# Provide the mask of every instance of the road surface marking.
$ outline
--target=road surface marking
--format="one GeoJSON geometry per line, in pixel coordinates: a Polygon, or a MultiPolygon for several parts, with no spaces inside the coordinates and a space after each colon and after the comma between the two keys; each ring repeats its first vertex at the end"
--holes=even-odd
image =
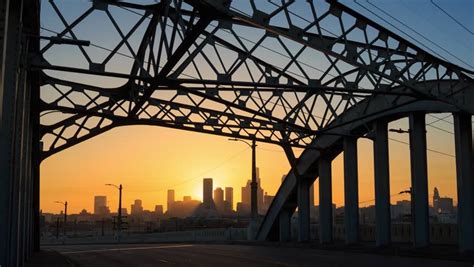
{"type": "Polygon", "coordinates": [[[71,254],[90,253],[101,252],[120,251],[140,250],[157,249],[162,249],[175,248],[190,247],[194,245],[172,245],[170,246],[165,246],[145,247],[139,247],[121,248],[105,249],[89,250],[79,251],[59,252],[62,254],[71,254]]]}

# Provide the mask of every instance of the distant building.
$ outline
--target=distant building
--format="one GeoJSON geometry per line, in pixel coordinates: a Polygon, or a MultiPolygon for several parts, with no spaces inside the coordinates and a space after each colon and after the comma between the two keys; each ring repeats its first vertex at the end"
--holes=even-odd
{"type": "Polygon", "coordinates": [[[375,206],[373,205],[366,207],[361,207],[359,210],[360,220],[360,224],[374,224],[375,222],[375,206]]]}
{"type": "Polygon", "coordinates": [[[214,190],[214,202],[216,206],[216,208],[219,213],[223,213],[224,209],[224,190],[221,188],[219,187],[214,190]]]}
{"type": "Polygon", "coordinates": [[[411,201],[409,200],[403,200],[401,201],[397,201],[395,205],[391,205],[391,219],[397,221],[404,221],[404,219],[411,217],[411,201]]]}
{"type": "Polygon", "coordinates": [[[213,199],[212,192],[213,194],[213,182],[212,178],[204,178],[203,181],[203,204],[208,207],[209,207],[212,205],[213,199]]]}
{"type": "Polygon", "coordinates": [[[454,209],[453,200],[452,198],[444,197],[440,197],[440,195],[438,190],[435,186],[434,190],[433,199],[433,204],[434,210],[436,214],[440,214],[444,213],[447,214],[454,213],[454,209]]]}
{"type": "Polygon", "coordinates": [[[163,205],[155,205],[155,209],[154,211],[156,215],[161,216],[164,214],[163,209],[163,205]]]}
{"type": "Polygon", "coordinates": [[[128,215],[128,213],[127,208],[121,208],[121,215],[124,216],[128,215]]]}
{"type": "MultiPolygon", "coordinates": [[[[250,211],[251,203],[251,180],[248,180],[246,186],[241,188],[242,202],[242,209],[246,209],[247,207],[250,211]]],[[[257,190],[257,201],[258,209],[259,213],[263,213],[263,190],[261,187],[260,179],[258,179],[257,190]]]]}
{"type": "Polygon", "coordinates": [[[237,216],[244,217],[248,217],[250,214],[250,207],[245,205],[241,202],[238,202],[236,208],[236,212],[237,216]]]}
{"type": "Polygon", "coordinates": [[[214,202],[212,197],[213,189],[213,182],[212,178],[204,178],[203,181],[203,202],[196,210],[193,214],[193,217],[206,218],[214,218],[218,217],[218,213],[214,202]]]}
{"type": "Polygon", "coordinates": [[[169,189],[167,193],[167,210],[170,210],[171,208],[171,207],[175,201],[175,191],[173,189],[169,189]]]}
{"type": "Polygon", "coordinates": [[[110,213],[109,209],[107,206],[107,197],[105,196],[95,196],[94,199],[94,214],[99,215],[106,215],[110,213]]]}
{"type": "Polygon", "coordinates": [[[131,205],[131,215],[135,215],[142,214],[143,212],[142,201],[138,199],[133,202],[135,203],[131,205]]]}
{"type": "Polygon", "coordinates": [[[175,217],[184,218],[192,216],[198,207],[201,203],[200,201],[196,200],[192,200],[191,197],[187,196],[183,197],[183,201],[174,201],[168,210],[167,209],[166,216],[169,217],[175,217]]]}
{"type": "Polygon", "coordinates": [[[268,193],[266,191],[263,199],[263,210],[265,214],[268,210],[274,198],[274,196],[266,194],[268,193]]]}
{"type": "Polygon", "coordinates": [[[233,201],[233,188],[231,187],[226,187],[225,190],[225,200],[224,209],[226,213],[229,213],[233,211],[234,202],[233,201]]]}

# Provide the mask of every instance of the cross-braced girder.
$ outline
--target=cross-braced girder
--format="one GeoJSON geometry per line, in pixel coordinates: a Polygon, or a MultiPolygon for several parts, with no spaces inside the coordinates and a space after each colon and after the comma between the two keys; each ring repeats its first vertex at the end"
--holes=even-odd
{"type": "Polygon", "coordinates": [[[192,1],[170,0],[148,5],[111,1],[96,1],[78,4],[75,14],[66,11],[69,6],[51,0],[44,4],[42,21],[43,33],[55,37],[42,43],[41,54],[31,59],[31,67],[42,69],[42,124],[43,158],[118,126],[143,124],[161,126],[262,141],[290,147],[306,147],[336,122],[340,116],[363,100],[377,95],[408,98],[414,101],[429,99],[452,105],[461,110],[472,112],[472,108],[465,101],[463,96],[472,83],[472,72],[438,59],[335,1],[281,1],[192,1]],[[60,38],[91,41],[90,47],[57,44],[60,38]],[[432,81],[450,81],[452,86],[443,88],[433,85],[432,81]]]}

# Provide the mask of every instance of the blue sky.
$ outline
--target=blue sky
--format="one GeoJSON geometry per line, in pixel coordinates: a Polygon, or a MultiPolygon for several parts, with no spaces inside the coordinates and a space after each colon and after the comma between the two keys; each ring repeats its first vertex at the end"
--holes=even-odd
{"type": "MultiPolygon", "coordinates": [[[[454,57],[433,44],[434,43],[442,47],[449,52],[474,67],[474,35],[469,32],[440,10],[429,0],[368,0],[358,0],[357,2],[345,0],[341,2],[356,11],[362,14],[411,41],[429,52],[427,48],[420,45],[418,41],[440,54],[451,62],[469,69],[474,70],[473,68],[460,61],[454,57]],[[374,5],[393,16],[426,37],[429,41],[418,35],[403,25],[383,13],[372,5],[374,5]],[[397,29],[370,12],[374,12],[397,27],[397,29]],[[411,35],[407,36],[399,30],[401,30],[411,35]]],[[[432,0],[472,32],[474,32],[474,1],[470,0],[432,0]]]]}

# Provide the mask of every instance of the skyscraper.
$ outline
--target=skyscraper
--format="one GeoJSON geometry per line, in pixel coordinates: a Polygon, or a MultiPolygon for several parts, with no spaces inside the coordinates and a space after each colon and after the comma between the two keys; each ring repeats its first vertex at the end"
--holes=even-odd
{"type": "Polygon", "coordinates": [[[213,191],[213,182],[212,178],[204,178],[203,181],[203,203],[199,205],[199,206],[195,211],[193,214],[194,217],[207,218],[217,218],[219,215],[217,211],[216,206],[214,202],[212,197],[213,191]]]}
{"type": "Polygon", "coordinates": [[[216,206],[216,208],[219,212],[223,212],[224,210],[224,192],[222,188],[218,187],[214,190],[214,202],[216,206]]]}
{"type": "Polygon", "coordinates": [[[204,178],[203,181],[203,202],[204,206],[209,207],[213,201],[212,195],[213,191],[213,182],[212,178],[204,178]]]}
{"type": "Polygon", "coordinates": [[[163,205],[155,205],[155,209],[154,211],[156,215],[161,216],[163,215],[163,205]]]}
{"type": "MultiPolygon", "coordinates": [[[[246,186],[241,188],[242,200],[242,208],[243,210],[247,210],[247,208],[250,212],[251,200],[251,180],[248,180],[246,186]]],[[[258,211],[263,214],[263,200],[264,192],[261,186],[260,179],[258,179],[257,190],[257,201],[258,211]]]]}
{"type": "Polygon", "coordinates": [[[439,206],[439,201],[440,197],[439,192],[437,188],[437,187],[434,188],[433,201],[433,205],[435,212],[438,212],[439,206]]]}
{"type": "Polygon", "coordinates": [[[133,202],[135,203],[131,205],[131,215],[141,214],[143,212],[142,201],[138,199],[133,202]]]}
{"type": "Polygon", "coordinates": [[[105,196],[95,196],[94,199],[94,214],[103,215],[108,213],[107,202],[107,197],[105,196]]]}
{"type": "Polygon", "coordinates": [[[171,210],[171,207],[175,201],[175,191],[173,189],[169,189],[167,193],[167,211],[171,210]]]}
{"type": "Polygon", "coordinates": [[[233,188],[231,187],[226,187],[225,190],[225,210],[228,211],[232,211],[233,209],[233,188]]]}

